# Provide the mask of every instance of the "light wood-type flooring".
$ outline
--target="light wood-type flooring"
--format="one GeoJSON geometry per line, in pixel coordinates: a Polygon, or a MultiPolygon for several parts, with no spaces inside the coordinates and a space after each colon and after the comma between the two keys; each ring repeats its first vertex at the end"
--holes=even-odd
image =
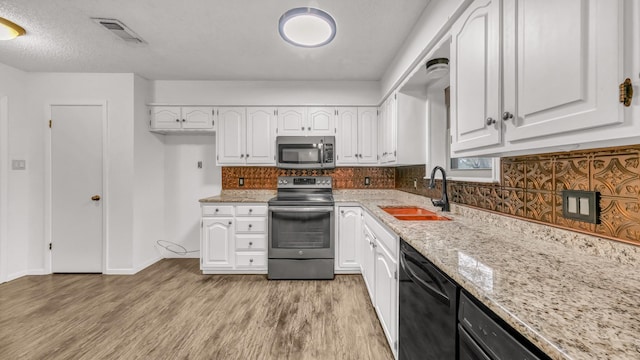
{"type": "Polygon", "coordinates": [[[262,275],[201,275],[197,259],[165,259],[135,275],[127,276],[80,275],[72,274],[25,277],[0,285],[0,359],[291,359],[393,359],[360,275],[337,275],[334,281],[269,281],[262,275]]]}

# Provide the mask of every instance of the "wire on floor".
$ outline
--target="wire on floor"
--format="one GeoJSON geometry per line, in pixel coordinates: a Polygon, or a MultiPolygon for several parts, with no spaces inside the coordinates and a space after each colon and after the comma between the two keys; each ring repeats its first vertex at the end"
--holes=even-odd
{"type": "Polygon", "coordinates": [[[201,250],[188,250],[183,246],[179,244],[172,242],[164,240],[157,240],[157,245],[161,247],[170,252],[183,256],[188,254],[191,253],[199,252],[201,250]]]}

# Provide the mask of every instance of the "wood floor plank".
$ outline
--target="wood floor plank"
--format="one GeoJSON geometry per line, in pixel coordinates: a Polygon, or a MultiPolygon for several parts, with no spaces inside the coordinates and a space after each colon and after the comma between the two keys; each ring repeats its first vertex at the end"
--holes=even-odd
{"type": "Polygon", "coordinates": [[[165,259],[133,276],[77,275],[73,274],[25,277],[0,285],[0,359],[304,359],[393,359],[362,279],[360,275],[337,275],[334,281],[268,281],[263,275],[201,275],[197,259],[165,259]]]}

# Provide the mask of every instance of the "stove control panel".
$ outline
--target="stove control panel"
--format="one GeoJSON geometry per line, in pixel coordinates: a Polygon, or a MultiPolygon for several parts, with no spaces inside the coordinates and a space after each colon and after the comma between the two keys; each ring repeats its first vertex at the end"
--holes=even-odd
{"type": "Polygon", "coordinates": [[[278,188],[332,188],[332,178],[328,176],[310,176],[306,177],[286,176],[279,176],[278,179],[278,188]]]}

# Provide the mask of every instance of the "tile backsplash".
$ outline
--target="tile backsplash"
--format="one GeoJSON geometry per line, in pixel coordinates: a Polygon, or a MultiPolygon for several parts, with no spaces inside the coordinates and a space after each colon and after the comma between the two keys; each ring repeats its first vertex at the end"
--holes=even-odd
{"type": "MultiPolygon", "coordinates": [[[[559,227],[630,243],[640,246],[640,145],[632,146],[501,158],[501,178],[499,184],[453,181],[448,182],[448,193],[452,202],[518,217],[559,227]],[[562,198],[561,193],[564,189],[598,191],[601,196],[600,224],[594,224],[563,218],[562,213],[562,198]]],[[[440,198],[441,181],[437,182],[435,189],[428,189],[428,180],[424,179],[426,172],[425,165],[395,167],[348,167],[329,170],[284,170],[270,167],[222,167],[223,189],[276,189],[277,176],[314,175],[331,175],[334,181],[334,189],[396,189],[429,197],[440,198]],[[238,186],[238,177],[245,177],[245,187],[238,186]],[[364,186],[364,177],[370,177],[372,185],[364,186]]]]}

